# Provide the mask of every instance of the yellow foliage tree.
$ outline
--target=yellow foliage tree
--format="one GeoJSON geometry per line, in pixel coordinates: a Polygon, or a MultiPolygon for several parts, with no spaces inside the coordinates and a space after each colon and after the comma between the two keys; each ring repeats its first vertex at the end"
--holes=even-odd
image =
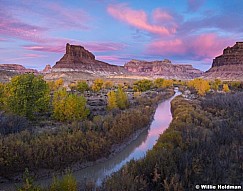
{"type": "Polygon", "coordinates": [[[61,78],[60,78],[56,80],[55,83],[55,88],[56,90],[62,87],[63,87],[64,83],[64,80],[61,78]]]}
{"type": "Polygon", "coordinates": [[[211,88],[216,91],[218,90],[220,83],[221,85],[221,80],[220,79],[216,79],[212,82],[211,83],[211,88]]]}
{"type": "Polygon", "coordinates": [[[86,100],[83,96],[79,96],[75,94],[68,94],[64,88],[55,92],[53,98],[53,104],[52,102],[53,108],[53,117],[58,120],[63,121],[75,121],[84,119],[88,116],[89,112],[89,111],[86,107],[86,100]]]}
{"type": "Polygon", "coordinates": [[[163,84],[165,79],[161,78],[158,78],[154,80],[154,86],[158,88],[161,88],[163,84]]]}
{"type": "Polygon", "coordinates": [[[154,82],[154,86],[158,88],[167,88],[172,86],[173,84],[173,80],[168,80],[161,78],[157,78],[154,82]]]}
{"type": "Polygon", "coordinates": [[[114,91],[110,91],[109,93],[108,91],[107,97],[108,95],[107,102],[107,109],[110,110],[117,108],[118,108],[117,105],[116,93],[114,91]]]}
{"type": "Polygon", "coordinates": [[[0,83],[0,109],[3,109],[4,97],[5,97],[4,94],[4,89],[5,85],[2,83],[0,83]]]}
{"type": "Polygon", "coordinates": [[[121,87],[119,87],[117,91],[118,92],[111,91],[106,95],[108,96],[107,103],[107,109],[110,110],[117,108],[124,109],[128,107],[129,105],[127,94],[125,93],[121,87]]]}
{"type": "Polygon", "coordinates": [[[93,91],[97,92],[101,90],[103,86],[104,82],[103,79],[97,78],[99,79],[94,80],[92,87],[91,87],[93,91]]]}
{"type": "Polygon", "coordinates": [[[150,90],[153,85],[153,82],[152,81],[147,79],[143,79],[143,80],[136,81],[133,85],[134,92],[135,91],[143,91],[141,92],[145,91],[150,90]]]}
{"type": "Polygon", "coordinates": [[[127,95],[123,90],[121,87],[119,87],[116,93],[117,105],[120,109],[124,109],[128,107],[128,99],[127,95]]]}
{"type": "Polygon", "coordinates": [[[48,111],[49,107],[50,93],[49,88],[42,76],[36,76],[33,74],[25,74],[17,76],[16,76],[12,78],[10,82],[5,86],[4,91],[4,104],[8,110],[14,113],[19,115],[24,116],[30,119],[34,119],[36,113],[39,113],[48,111]]]}
{"type": "Polygon", "coordinates": [[[103,86],[105,89],[109,89],[113,87],[114,85],[115,84],[111,81],[105,81],[103,85],[103,86]]]}
{"type": "Polygon", "coordinates": [[[48,81],[47,83],[49,87],[50,90],[53,91],[57,90],[63,87],[64,83],[64,80],[61,78],[58,79],[54,81],[48,81]]]}
{"type": "Polygon", "coordinates": [[[209,82],[203,79],[201,79],[197,78],[197,79],[192,80],[188,82],[188,87],[193,88],[197,91],[198,95],[204,96],[210,89],[210,87],[209,82]]]}
{"type": "Polygon", "coordinates": [[[77,89],[77,84],[73,82],[68,85],[68,86],[71,90],[72,91],[76,89],[77,89]]]}
{"type": "Polygon", "coordinates": [[[89,86],[87,82],[83,80],[82,81],[78,81],[77,86],[77,90],[82,93],[83,93],[88,90],[89,90],[89,86]]]}
{"type": "Polygon", "coordinates": [[[165,88],[167,88],[173,86],[173,80],[164,80],[162,87],[165,88]]]}
{"type": "Polygon", "coordinates": [[[49,88],[51,91],[55,91],[55,81],[48,81],[47,83],[49,87],[49,88]]]}
{"type": "Polygon", "coordinates": [[[227,93],[227,92],[231,91],[230,90],[228,86],[228,84],[223,84],[223,91],[227,93]]]}

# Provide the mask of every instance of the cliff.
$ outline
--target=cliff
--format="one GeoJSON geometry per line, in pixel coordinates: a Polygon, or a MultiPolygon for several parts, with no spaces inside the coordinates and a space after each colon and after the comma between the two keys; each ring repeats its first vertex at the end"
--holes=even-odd
{"type": "Polygon", "coordinates": [[[243,80],[243,42],[236,42],[236,44],[232,47],[228,47],[223,50],[223,54],[217,57],[213,60],[212,66],[204,75],[204,77],[210,79],[219,78],[225,80],[243,80]]]}
{"type": "Polygon", "coordinates": [[[0,64],[0,70],[3,71],[7,71],[17,73],[17,74],[30,73],[38,74],[38,71],[34,69],[28,69],[21,65],[17,64],[0,64]]]}
{"type": "Polygon", "coordinates": [[[172,64],[170,60],[164,59],[166,60],[160,61],[150,61],[152,62],[146,61],[132,60],[124,65],[124,68],[130,72],[135,74],[137,75],[150,76],[168,78],[173,79],[171,78],[178,79],[191,79],[202,76],[202,71],[199,70],[192,67],[192,65],[180,65],[172,64]]]}
{"type": "Polygon", "coordinates": [[[126,73],[126,72],[123,67],[112,65],[109,64],[95,59],[95,56],[90,52],[83,47],[81,46],[67,44],[66,47],[66,52],[62,58],[57,62],[56,63],[51,70],[53,72],[66,72],[79,71],[88,73],[92,74],[107,75],[118,74],[122,74],[126,73]]]}

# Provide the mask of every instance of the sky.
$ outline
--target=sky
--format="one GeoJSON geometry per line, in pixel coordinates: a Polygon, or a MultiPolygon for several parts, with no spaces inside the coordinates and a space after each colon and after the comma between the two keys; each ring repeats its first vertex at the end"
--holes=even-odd
{"type": "Polygon", "coordinates": [[[65,51],[66,43],[81,45],[94,54],[96,59],[117,65],[123,65],[131,59],[144,60],[148,61],[169,59],[176,64],[191,64],[195,67],[204,71],[208,70],[211,66],[213,59],[221,54],[224,48],[234,45],[236,41],[243,41],[243,0],[202,0],[129,0],[125,1],[111,0],[41,0],[0,0],[0,64],[20,64],[26,67],[41,70],[48,64],[52,66],[62,57],[65,51]]]}

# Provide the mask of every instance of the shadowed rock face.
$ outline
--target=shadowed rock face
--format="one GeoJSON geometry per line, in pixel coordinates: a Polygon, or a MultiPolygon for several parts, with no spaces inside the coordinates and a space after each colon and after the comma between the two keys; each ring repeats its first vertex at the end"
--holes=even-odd
{"type": "Polygon", "coordinates": [[[211,69],[209,70],[204,74],[205,78],[220,78],[226,80],[243,80],[243,42],[236,42],[236,44],[232,47],[227,47],[227,48],[223,50],[223,54],[217,57],[213,60],[213,63],[211,69]]]}
{"type": "Polygon", "coordinates": [[[53,72],[57,72],[61,71],[65,72],[72,71],[81,71],[90,73],[95,74],[97,73],[102,74],[122,74],[125,72],[124,68],[106,63],[101,61],[96,60],[94,55],[83,47],[81,46],[67,44],[66,47],[66,52],[64,56],[53,66],[52,71],[53,72]]]}
{"type": "Polygon", "coordinates": [[[223,50],[223,54],[215,58],[213,61],[212,67],[222,66],[225,65],[243,65],[243,42],[236,42],[236,44],[232,47],[227,47],[227,48],[223,50]]]}
{"type": "Polygon", "coordinates": [[[164,59],[166,60],[160,61],[152,61],[150,62],[146,61],[132,60],[124,65],[124,68],[130,72],[134,73],[138,75],[144,75],[151,76],[168,78],[183,79],[190,79],[194,78],[199,77],[202,75],[202,71],[196,69],[191,66],[193,65],[178,65],[172,64],[170,60],[164,59]]]}

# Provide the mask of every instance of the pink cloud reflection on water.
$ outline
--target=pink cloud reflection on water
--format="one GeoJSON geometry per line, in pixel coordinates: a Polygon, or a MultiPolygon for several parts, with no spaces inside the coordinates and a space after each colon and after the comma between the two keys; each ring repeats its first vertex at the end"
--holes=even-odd
{"type": "Polygon", "coordinates": [[[153,147],[160,135],[161,134],[167,129],[172,119],[171,113],[167,111],[170,111],[170,102],[164,102],[160,104],[159,104],[158,108],[155,113],[153,122],[152,123],[149,130],[148,135],[145,142],[144,142],[140,145],[139,150],[145,152],[153,147]]]}

